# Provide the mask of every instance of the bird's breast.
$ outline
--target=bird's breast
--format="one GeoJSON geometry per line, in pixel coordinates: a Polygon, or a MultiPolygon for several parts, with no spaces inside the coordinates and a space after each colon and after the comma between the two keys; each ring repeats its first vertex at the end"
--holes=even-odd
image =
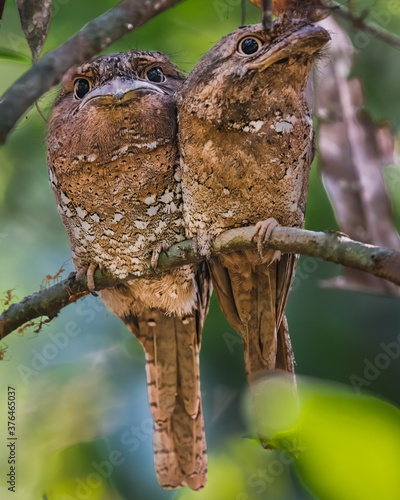
{"type": "Polygon", "coordinates": [[[50,180],[57,199],[58,209],[68,233],[75,263],[78,267],[93,262],[100,264],[122,279],[129,274],[138,274],[146,268],[153,249],[160,245],[167,247],[184,239],[181,186],[175,151],[164,149],[155,149],[151,156],[147,153],[130,156],[128,151],[106,163],[98,163],[94,160],[78,161],[63,169],[54,161],[50,166],[50,180]]]}
{"type": "Polygon", "coordinates": [[[309,170],[314,153],[314,137],[311,117],[307,114],[288,114],[280,113],[275,116],[243,122],[230,123],[223,127],[216,128],[206,123],[194,120],[191,127],[196,128],[196,141],[182,139],[183,187],[185,206],[185,219],[193,234],[210,230],[215,235],[229,228],[252,224],[269,217],[275,217],[281,225],[298,226],[303,225],[308,185],[309,170]]]}

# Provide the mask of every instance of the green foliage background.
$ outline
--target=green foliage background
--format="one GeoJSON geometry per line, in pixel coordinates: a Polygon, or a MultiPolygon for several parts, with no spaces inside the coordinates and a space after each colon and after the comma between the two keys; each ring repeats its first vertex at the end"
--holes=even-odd
{"type": "MultiPolygon", "coordinates": [[[[240,500],[378,499],[393,499],[393,489],[381,487],[379,498],[370,484],[387,484],[394,469],[378,467],[387,460],[394,467],[399,457],[384,443],[400,443],[397,410],[388,417],[376,399],[369,407],[354,388],[355,375],[365,380],[362,389],[399,406],[400,356],[366,379],[365,372],[368,362],[375,366],[383,344],[400,343],[400,310],[396,299],[325,288],[320,283],[339,273],[339,267],[302,257],[287,312],[297,363],[297,374],[349,385],[349,390],[303,382],[306,393],[329,400],[310,411],[305,406],[290,435],[304,438],[313,451],[313,437],[323,444],[319,455],[305,454],[296,465],[308,487],[304,486],[294,468],[295,458],[289,459],[279,451],[264,451],[252,437],[251,410],[245,384],[241,340],[225,321],[214,298],[204,331],[201,358],[202,383],[209,454],[209,483],[202,493],[163,491],[157,484],[152,463],[151,421],[147,400],[142,348],[118,320],[108,313],[93,296],[63,310],[59,317],[37,335],[32,329],[8,337],[2,347],[8,347],[0,364],[0,498],[63,500],[75,498],[92,500],[196,498],[240,500]],[[5,482],[6,458],[6,385],[16,386],[18,397],[18,493],[8,495],[5,482]],[[394,418],[393,429],[385,438],[377,432],[389,426],[394,418]],[[375,422],[357,425],[376,411],[375,422]],[[323,472],[318,467],[314,457],[323,457],[323,472]],[[361,448],[373,437],[371,447],[361,448]],[[373,455],[379,442],[384,447],[373,455]],[[346,457],[356,449],[364,452],[346,457]],[[337,492],[333,484],[342,485],[337,492]]],[[[62,265],[68,273],[71,269],[68,242],[55,205],[47,177],[45,137],[47,127],[34,108],[23,119],[0,152],[0,300],[5,301],[8,289],[17,300],[47,284],[44,275],[55,275],[62,265]]],[[[241,24],[239,0],[186,0],[110,47],[108,53],[136,48],[162,50],[187,72],[218,39],[241,24]]],[[[355,37],[357,51],[354,72],[364,80],[368,110],[376,120],[390,119],[398,131],[400,124],[399,52],[370,37],[355,37]]],[[[54,0],[54,11],[45,51],[52,51],[93,18],[114,5],[110,0],[85,1],[54,0]]],[[[317,230],[336,229],[336,224],[315,163],[312,170],[306,227],[317,230]]],[[[21,31],[15,3],[7,0],[0,30],[0,47],[30,55],[21,31]]],[[[359,1],[359,9],[370,8],[372,20],[400,34],[400,10],[396,1],[359,1]]],[[[0,59],[0,93],[4,92],[27,68],[26,64],[0,59]]],[[[400,216],[399,170],[397,166],[386,171],[398,221],[400,216]]],[[[53,90],[39,102],[47,116],[57,90],[53,90]]],[[[246,23],[259,22],[259,10],[248,3],[246,23]]],[[[281,415],[293,412],[284,406],[281,415]]]]}

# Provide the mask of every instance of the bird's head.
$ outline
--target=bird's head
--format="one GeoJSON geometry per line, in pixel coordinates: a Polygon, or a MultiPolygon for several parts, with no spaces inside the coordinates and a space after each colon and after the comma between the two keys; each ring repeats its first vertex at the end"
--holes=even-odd
{"type": "Polygon", "coordinates": [[[311,71],[312,66],[322,49],[330,39],[328,32],[323,28],[308,21],[282,17],[275,21],[272,31],[264,31],[262,24],[240,27],[220,40],[214,47],[210,49],[194,69],[179,92],[178,103],[190,106],[198,117],[219,123],[229,120],[231,122],[247,116],[251,119],[256,115],[266,109],[275,101],[285,105],[285,101],[294,101],[303,97],[311,71]]]}
{"type": "Polygon", "coordinates": [[[48,141],[50,149],[60,144],[74,155],[90,154],[94,151],[100,151],[106,154],[112,151],[117,145],[140,143],[141,140],[150,141],[155,137],[162,141],[172,141],[176,130],[176,114],[175,93],[185,78],[166,56],[158,52],[132,50],[127,52],[102,56],[77,68],[71,69],[64,78],[62,88],[55,103],[50,124],[48,141]]]}

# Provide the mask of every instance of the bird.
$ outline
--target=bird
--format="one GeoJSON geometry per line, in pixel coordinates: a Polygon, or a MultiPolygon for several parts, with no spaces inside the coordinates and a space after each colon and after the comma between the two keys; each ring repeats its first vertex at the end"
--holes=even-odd
{"type": "Polygon", "coordinates": [[[95,290],[94,273],[98,266],[114,277],[113,285],[99,292],[102,300],[126,325],[142,344],[145,354],[149,404],[154,421],[153,438],[154,462],[158,482],[165,489],[179,488],[186,485],[195,490],[201,489],[207,481],[207,455],[199,376],[199,354],[202,326],[207,312],[210,293],[210,281],[207,268],[204,263],[182,266],[161,274],[155,272],[149,277],[133,279],[155,267],[161,251],[185,239],[182,209],[181,177],[177,139],[176,92],[184,81],[184,76],[162,52],[133,50],[125,52],[101,56],[69,71],[63,79],[61,90],[54,104],[47,137],[49,177],[62,221],[69,237],[73,264],[78,277],[87,275],[89,289],[95,290]]]}
{"type": "Polygon", "coordinates": [[[178,92],[178,135],[181,158],[185,225],[189,236],[193,237],[197,253],[208,260],[213,286],[222,310],[231,325],[243,338],[245,371],[251,389],[269,371],[279,369],[294,374],[294,358],[284,312],[298,256],[262,249],[276,225],[303,228],[310,166],[315,152],[312,114],[307,101],[307,87],[313,64],[330,38],[326,30],[307,19],[299,19],[287,14],[275,20],[271,30],[264,30],[262,24],[243,26],[225,36],[204,55],[194,68],[178,92]],[[215,255],[211,251],[214,239],[229,228],[255,225],[257,248],[215,255]]]}

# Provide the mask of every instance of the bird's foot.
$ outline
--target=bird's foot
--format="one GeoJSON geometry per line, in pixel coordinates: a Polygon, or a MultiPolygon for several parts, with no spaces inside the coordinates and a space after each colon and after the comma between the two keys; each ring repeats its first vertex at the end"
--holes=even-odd
{"type": "Polygon", "coordinates": [[[90,292],[94,295],[96,295],[95,292],[95,288],[96,288],[95,284],[94,275],[95,272],[98,267],[102,270],[102,266],[98,264],[93,262],[88,265],[81,268],[77,271],[76,275],[76,279],[79,280],[85,276],[86,274],[87,280],[87,285],[90,292]]]}
{"type": "Polygon", "coordinates": [[[162,243],[158,243],[154,249],[153,247],[150,264],[151,264],[151,268],[156,272],[156,270],[158,263],[159,257],[161,252],[164,248],[163,244],[162,243]]]}
{"type": "MultiPolygon", "coordinates": [[[[257,240],[257,247],[258,253],[262,262],[264,261],[263,250],[263,246],[270,238],[274,229],[280,225],[275,218],[269,218],[264,221],[259,221],[256,225],[256,230],[252,240],[257,240]]],[[[276,250],[273,255],[271,259],[269,259],[269,265],[276,261],[279,261],[281,257],[281,251],[276,250]]]]}
{"type": "Polygon", "coordinates": [[[193,250],[195,254],[200,257],[207,258],[207,259],[211,256],[211,252],[214,238],[208,231],[206,233],[204,230],[200,230],[193,236],[192,240],[193,250]]]}

